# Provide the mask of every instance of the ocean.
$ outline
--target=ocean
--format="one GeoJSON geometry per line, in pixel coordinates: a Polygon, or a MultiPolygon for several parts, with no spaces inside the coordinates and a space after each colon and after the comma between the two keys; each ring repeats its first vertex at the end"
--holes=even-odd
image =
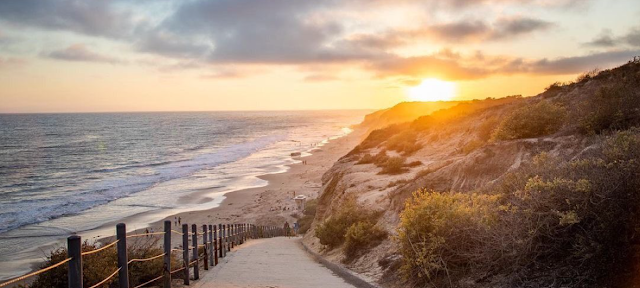
{"type": "Polygon", "coordinates": [[[224,198],[223,194],[246,188],[263,186],[268,184],[255,176],[285,172],[288,164],[297,162],[289,156],[293,152],[309,153],[313,148],[350,132],[349,126],[360,123],[367,111],[219,112],[111,113],[59,114],[0,114],[0,281],[27,272],[46,256],[46,248],[61,245],[68,235],[74,233],[93,238],[107,236],[99,227],[135,215],[147,215],[137,223],[127,223],[129,228],[142,228],[148,223],[179,212],[215,208],[224,198]],[[197,192],[200,197],[186,197],[197,192]]]}

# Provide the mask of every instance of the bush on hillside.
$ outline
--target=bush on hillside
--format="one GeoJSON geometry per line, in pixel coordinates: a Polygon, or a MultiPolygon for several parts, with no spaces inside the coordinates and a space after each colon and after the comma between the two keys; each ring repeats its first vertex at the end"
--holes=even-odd
{"type": "Polygon", "coordinates": [[[499,118],[494,116],[483,121],[477,129],[478,135],[479,140],[486,142],[490,140],[496,128],[500,123],[499,118]]]}
{"type": "MultiPolygon", "coordinates": [[[[106,278],[117,269],[117,255],[115,247],[93,254],[83,256],[83,287],[89,287],[101,281],[106,278]]],[[[161,258],[156,260],[144,262],[136,262],[129,265],[129,278],[132,286],[141,284],[159,276],[163,273],[163,262],[161,258]]],[[[129,241],[128,255],[129,259],[139,258],[140,259],[152,257],[163,253],[162,248],[158,245],[158,241],[157,237],[152,239],[143,238],[133,241],[129,241]]],[[[43,288],[48,287],[68,287],[68,265],[64,265],[39,275],[29,287],[43,288]]],[[[47,267],[64,260],[68,257],[66,248],[62,247],[52,251],[45,262],[41,265],[41,269],[47,267]]],[[[95,250],[103,246],[97,243],[89,244],[86,240],[82,245],[82,252],[95,250]]],[[[113,277],[105,286],[116,287],[117,283],[117,277],[113,277]]],[[[183,264],[178,262],[178,257],[172,257],[172,267],[178,267],[183,264]]],[[[174,274],[174,277],[182,277],[181,274],[174,274]]]]}
{"type": "Polygon", "coordinates": [[[588,81],[596,76],[602,71],[597,68],[594,69],[581,74],[576,78],[575,83],[582,83],[588,81]]]}
{"type": "Polygon", "coordinates": [[[563,124],[567,113],[565,109],[561,106],[544,101],[539,101],[538,103],[520,108],[515,111],[499,124],[493,135],[493,140],[509,140],[538,137],[552,134],[558,131],[563,124]]]}
{"type": "Polygon", "coordinates": [[[368,154],[364,154],[356,164],[356,165],[367,164],[371,164],[375,162],[375,158],[373,155],[366,153],[368,154]]]}
{"type": "Polygon", "coordinates": [[[354,199],[349,199],[332,215],[316,227],[315,235],[320,241],[321,245],[326,245],[330,248],[334,248],[344,243],[347,230],[354,224],[363,223],[375,223],[380,216],[379,212],[369,210],[357,204],[354,199]]]}
{"type": "Polygon", "coordinates": [[[318,203],[317,199],[311,199],[306,202],[302,217],[298,220],[299,225],[299,233],[303,234],[307,232],[310,228],[313,221],[315,217],[317,209],[317,203],[318,203]]]}
{"type": "Polygon", "coordinates": [[[383,163],[378,166],[383,168],[382,169],[379,174],[399,174],[407,172],[407,168],[405,168],[406,158],[401,156],[397,156],[399,157],[390,157],[383,163]]]}
{"type": "Polygon", "coordinates": [[[455,193],[442,193],[419,190],[407,202],[405,208],[401,214],[401,221],[398,233],[399,250],[403,258],[403,263],[401,271],[405,279],[417,284],[436,283],[438,279],[454,272],[462,270],[473,261],[482,260],[484,244],[483,239],[477,235],[486,235],[494,221],[497,202],[496,196],[455,193]]]}
{"type": "Polygon", "coordinates": [[[397,152],[404,156],[410,155],[416,152],[423,147],[418,142],[417,134],[413,132],[404,132],[394,136],[388,140],[385,144],[387,150],[392,150],[397,152]]]}
{"type": "Polygon", "coordinates": [[[372,247],[374,247],[381,243],[388,236],[387,232],[369,221],[361,221],[350,226],[345,233],[345,255],[347,256],[346,260],[351,260],[360,253],[372,247]]]}
{"type": "MultiPolygon", "coordinates": [[[[451,279],[459,279],[484,275],[512,275],[503,286],[518,286],[521,280],[538,287],[608,287],[610,278],[633,273],[633,251],[638,244],[637,233],[640,229],[640,128],[609,135],[599,148],[583,158],[564,162],[543,153],[517,171],[506,175],[499,183],[475,194],[445,193],[418,191],[407,203],[401,215],[398,240],[403,263],[401,270],[406,280],[422,285],[429,284],[436,286],[456,286],[451,279]]],[[[492,286],[483,281],[478,287],[492,286]]]]}
{"type": "Polygon", "coordinates": [[[582,131],[587,134],[596,133],[598,134],[606,130],[626,129],[640,124],[640,91],[636,88],[640,86],[640,77],[630,77],[625,81],[620,81],[611,86],[600,88],[596,94],[588,100],[584,108],[585,112],[580,121],[580,127],[582,131]]]}

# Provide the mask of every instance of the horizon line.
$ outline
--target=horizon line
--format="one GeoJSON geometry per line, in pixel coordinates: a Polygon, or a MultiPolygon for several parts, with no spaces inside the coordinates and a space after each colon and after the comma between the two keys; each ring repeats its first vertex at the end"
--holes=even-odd
{"type": "Polygon", "coordinates": [[[304,109],[262,110],[143,110],[135,111],[137,110],[119,111],[53,111],[31,112],[4,112],[0,111],[0,115],[14,115],[37,114],[104,114],[127,113],[191,113],[214,112],[294,112],[301,111],[299,112],[310,111],[342,111],[375,110],[388,109],[386,108],[345,108],[341,109],[304,109]]]}

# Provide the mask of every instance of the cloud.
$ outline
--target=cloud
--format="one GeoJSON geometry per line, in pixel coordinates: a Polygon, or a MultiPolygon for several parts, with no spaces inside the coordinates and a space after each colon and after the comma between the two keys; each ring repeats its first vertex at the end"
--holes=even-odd
{"type": "Polygon", "coordinates": [[[331,1],[314,1],[280,0],[209,1],[197,0],[183,4],[157,27],[152,30],[153,34],[144,38],[136,45],[140,50],[169,56],[188,57],[202,57],[206,61],[213,63],[239,63],[252,64],[271,63],[284,64],[343,61],[366,58],[362,53],[328,45],[342,31],[342,27],[333,21],[312,18],[314,11],[331,1]]]}
{"type": "Polygon", "coordinates": [[[456,22],[434,25],[428,27],[425,35],[431,35],[440,40],[444,40],[450,42],[465,42],[471,40],[471,41],[485,39],[492,29],[487,24],[482,21],[462,21],[460,22],[456,22]]]}
{"type": "Polygon", "coordinates": [[[590,41],[585,43],[586,46],[597,47],[613,47],[617,45],[617,41],[618,40],[614,39],[612,31],[608,29],[604,29],[597,37],[590,41]]]}
{"type": "Polygon", "coordinates": [[[560,58],[552,60],[544,59],[539,60],[528,63],[523,63],[523,65],[517,65],[513,72],[522,72],[540,74],[556,75],[567,74],[575,74],[591,70],[595,68],[607,68],[623,64],[629,61],[634,56],[640,55],[640,50],[617,50],[590,54],[583,56],[579,56],[560,58]]]}
{"type": "Polygon", "coordinates": [[[628,33],[621,38],[621,40],[625,42],[626,44],[631,45],[636,47],[640,47],[640,27],[636,27],[631,29],[628,33]]]}
{"type": "Polygon", "coordinates": [[[424,78],[428,78],[432,77],[447,80],[472,80],[486,77],[493,72],[479,65],[469,66],[463,65],[462,58],[453,58],[443,57],[437,53],[435,54],[412,57],[392,57],[385,59],[374,61],[368,65],[369,69],[375,72],[377,76],[383,78],[399,76],[406,76],[424,78]]]}
{"type": "Polygon", "coordinates": [[[554,24],[546,21],[532,18],[513,17],[509,18],[503,18],[495,21],[491,26],[483,21],[470,21],[466,20],[459,22],[455,22],[430,26],[427,28],[426,35],[435,36],[436,39],[451,42],[464,42],[502,40],[510,40],[519,36],[550,28],[554,24]]]}
{"type": "Polygon", "coordinates": [[[75,44],[61,50],[52,51],[46,55],[47,57],[60,60],[72,61],[93,62],[101,62],[113,64],[121,64],[125,62],[116,58],[110,57],[94,52],[90,50],[83,44],[75,44]]]}
{"type": "Polygon", "coordinates": [[[124,12],[116,11],[111,4],[114,2],[107,0],[94,0],[90,1],[74,0],[4,0],[0,2],[0,17],[1,21],[10,23],[14,25],[21,26],[37,27],[42,29],[51,30],[67,30],[87,35],[98,36],[106,36],[114,38],[121,38],[127,35],[132,26],[131,14],[124,12]]]}
{"type": "Polygon", "coordinates": [[[489,37],[493,39],[509,39],[514,37],[531,33],[537,31],[542,30],[546,30],[554,25],[550,22],[538,19],[528,18],[513,17],[511,18],[504,18],[497,21],[494,26],[494,29],[489,37]]]}
{"type": "Polygon", "coordinates": [[[443,23],[430,25],[419,29],[407,29],[389,30],[382,33],[370,34],[358,34],[347,38],[346,42],[361,48],[366,47],[371,51],[383,51],[416,43],[428,41],[434,42],[457,43],[500,41],[512,40],[521,36],[548,29],[554,25],[553,23],[539,19],[518,17],[512,17],[508,18],[501,18],[491,24],[478,20],[465,20],[454,22],[443,23]]]}
{"type": "Polygon", "coordinates": [[[603,30],[597,37],[590,41],[585,43],[586,46],[599,47],[618,47],[623,46],[640,47],[640,27],[633,27],[624,35],[618,37],[614,36],[611,30],[607,29],[603,30]]]}
{"type": "Polygon", "coordinates": [[[640,55],[640,50],[621,50],[596,53],[580,56],[551,59],[526,59],[504,56],[486,55],[480,52],[470,55],[463,55],[448,49],[445,49],[432,54],[412,57],[392,57],[371,63],[366,67],[377,76],[383,78],[399,79],[403,82],[409,83],[414,82],[418,79],[433,77],[453,81],[461,81],[481,79],[496,75],[530,74],[535,75],[560,75],[577,74],[597,68],[605,69],[626,63],[634,56],[640,55]]]}

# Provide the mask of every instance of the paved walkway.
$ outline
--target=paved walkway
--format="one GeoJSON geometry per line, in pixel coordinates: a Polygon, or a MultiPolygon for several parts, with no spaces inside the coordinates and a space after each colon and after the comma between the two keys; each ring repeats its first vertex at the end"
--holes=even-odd
{"type": "Polygon", "coordinates": [[[216,287],[233,288],[237,287],[292,288],[296,287],[303,288],[327,287],[336,288],[354,288],[330,270],[314,260],[308,253],[304,251],[299,242],[301,238],[293,238],[278,237],[274,238],[251,240],[238,247],[238,250],[229,253],[226,258],[221,259],[220,265],[208,271],[201,270],[201,280],[195,281],[191,287],[202,288],[216,287]]]}

